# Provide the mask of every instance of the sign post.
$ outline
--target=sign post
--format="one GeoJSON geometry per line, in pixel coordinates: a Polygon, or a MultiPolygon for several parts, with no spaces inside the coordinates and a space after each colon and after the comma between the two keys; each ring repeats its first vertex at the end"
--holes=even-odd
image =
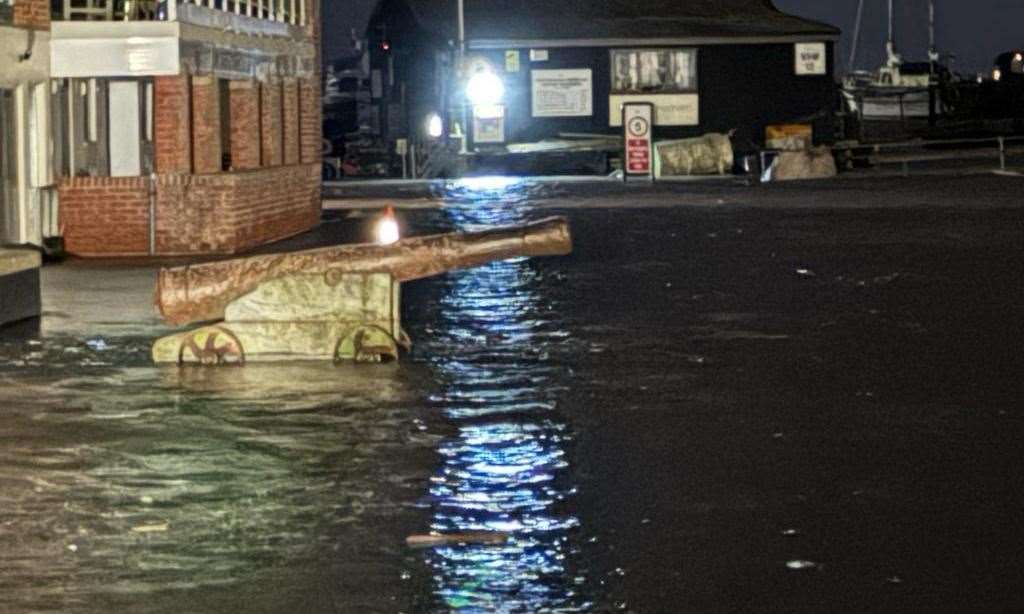
{"type": "Polygon", "coordinates": [[[654,181],[653,146],[654,104],[647,102],[631,102],[623,105],[622,112],[624,135],[623,180],[628,182],[631,177],[642,177],[654,181]]]}

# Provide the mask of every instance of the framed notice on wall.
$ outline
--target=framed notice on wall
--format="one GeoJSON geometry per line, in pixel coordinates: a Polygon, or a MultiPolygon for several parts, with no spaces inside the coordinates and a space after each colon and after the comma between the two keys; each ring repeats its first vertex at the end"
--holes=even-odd
{"type": "Polygon", "coordinates": [[[801,76],[819,76],[827,74],[827,65],[826,44],[822,42],[816,43],[795,43],[795,74],[801,76]]]}
{"type": "Polygon", "coordinates": [[[591,69],[568,69],[564,70],[531,70],[532,117],[584,117],[593,115],[593,82],[591,69]]]}

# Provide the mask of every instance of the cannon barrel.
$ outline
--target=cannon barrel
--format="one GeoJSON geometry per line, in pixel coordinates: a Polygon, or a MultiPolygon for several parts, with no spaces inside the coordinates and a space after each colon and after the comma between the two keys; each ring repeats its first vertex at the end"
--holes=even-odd
{"type": "Polygon", "coordinates": [[[493,261],[517,257],[566,255],[572,251],[572,243],[567,221],[564,217],[553,217],[522,226],[502,227],[476,232],[454,233],[407,238],[390,245],[365,244],[337,246],[296,252],[262,255],[209,263],[162,269],[158,277],[155,302],[165,321],[174,325],[222,319],[228,304],[254,290],[262,283],[291,274],[326,274],[329,282],[336,276],[347,273],[389,273],[400,282],[433,276],[450,270],[475,267],[493,261]]]}

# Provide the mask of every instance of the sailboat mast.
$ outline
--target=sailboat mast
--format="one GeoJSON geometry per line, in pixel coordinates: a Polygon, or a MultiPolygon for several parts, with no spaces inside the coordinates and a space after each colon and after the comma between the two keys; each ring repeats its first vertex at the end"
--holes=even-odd
{"type": "Polygon", "coordinates": [[[887,64],[890,66],[898,66],[902,61],[900,57],[896,52],[895,29],[896,23],[895,23],[894,0],[888,0],[888,14],[889,18],[888,39],[886,44],[887,58],[887,64]]]}
{"type": "Polygon", "coordinates": [[[934,0],[929,0],[929,60],[933,63],[939,60],[936,44],[935,9],[935,5],[934,0]]]}
{"type": "Polygon", "coordinates": [[[892,48],[895,52],[895,23],[894,4],[894,0],[888,0],[888,37],[887,42],[890,48],[892,48]]]}
{"type": "Polygon", "coordinates": [[[862,24],[864,4],[864,0],[859,0],[857,9],[852,47],[848,65],[848,72],[852,73],[855,69],[856,61],[862,24]]]}

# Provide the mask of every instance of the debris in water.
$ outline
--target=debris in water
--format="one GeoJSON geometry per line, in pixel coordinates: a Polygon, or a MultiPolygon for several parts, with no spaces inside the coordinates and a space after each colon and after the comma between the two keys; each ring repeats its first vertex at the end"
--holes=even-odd
{"type": "Polygon", "coordinates": [[[796,270],[796,273],[801,276],[814,277],[815,273],[809,269],[805,269],[801,268],[796,270]]]}
{"type": "Polygon", "coordinates": [[[91,349],[95,351],[105,351],[111,349],[111,347],[104,339],[100,338],[86,340],[85,344],[91,349]]]}
{"type": "Polygon", "coordinates": [[[889,578],[888,577],[887,581],[892,584],[900,584],[903,582],[902,578],[901,578],[897,576],[893,576],[889,578]]]}
{"type": "Polygon", "coordinates": [[[164,532],[169,529],[169,522],[161,522],[159,523],[154,523],[139,525],[131,528],[132,531],[138,533],[145,533],[164,532]]]}
{"type": "Polygon", "coordinates": [[[806,560],[791,560],[786,563],[787,568],[794,570],[802,570],[809,569],[817,567],[817,564],[814,562],[806,560]]]}
{"type": "Polygon", "coordinates": [[[69,544],[67,547],[68,550],[72,552],[77,552],[79,547],[75,544],[69,544]]]}
{"type": "Polygon", "coordinates": [[[472,532],[445,534],[412,535],[406,538],[406,543],[409,547],[418,548],[426,548],[438,546],[460,544],[484,544],[493,545],[504,544],[511,537],[508,533],[493,531],[472,532]]]}
{"type": "Polygon", "coordinates": [[[412,576],[410,572],[406,571],[402,571],[399,577],[403,580],[409,580],[412,576]]]}
{"type": "Polygon", "coordinates": [[[787,536],[795,536],[799,535],[799,531],[796,529],[787,529],[782,531],[782,535],[787,536]]]}

